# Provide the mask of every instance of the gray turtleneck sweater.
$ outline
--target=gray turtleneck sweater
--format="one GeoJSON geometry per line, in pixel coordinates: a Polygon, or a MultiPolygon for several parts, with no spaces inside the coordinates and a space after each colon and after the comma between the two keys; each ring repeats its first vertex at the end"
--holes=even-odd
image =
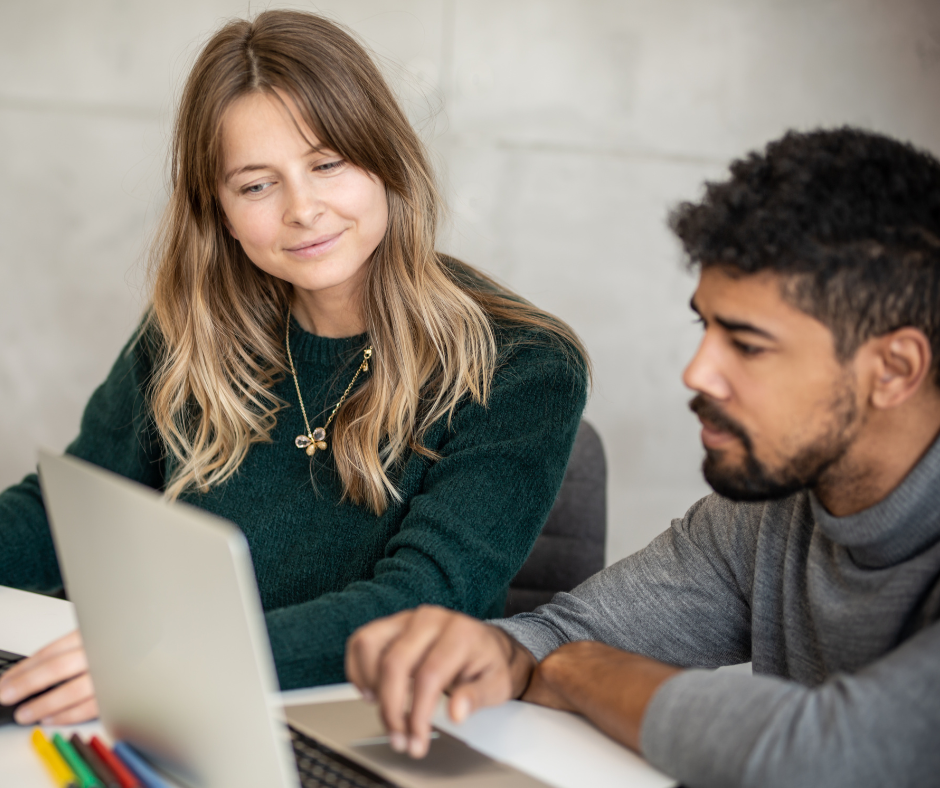
{"type": "Polygon", "coordinates": [[[849,517],[833,518],[810,492],[802,492],[772,503],[735,503],[714,494],[700,501],[643,550],[619,562],[534,612],[497,622],[540,659],[567,641],[596,640],[690,669],[662,684],[648,707],[641,730],[642,752],[650,762],[688,786],[808,786],[865,788],[940,785],[940,439],[898,487],[879,504],[849,517]],[[754,675],[701,669],[752,661],[754,675]]]}

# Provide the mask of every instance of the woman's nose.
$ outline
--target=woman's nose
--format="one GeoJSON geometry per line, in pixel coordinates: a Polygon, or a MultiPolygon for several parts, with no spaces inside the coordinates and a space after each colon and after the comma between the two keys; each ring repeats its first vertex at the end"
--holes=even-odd
{"type": "Polygon", "coordinates": [[[324,210],[324,204],[317,193],[316,189],[309,183],[301,183],[287,187],[287,203],[285,209],[284,219],[285,223],[309,227],[313,225],[324,210]]]}

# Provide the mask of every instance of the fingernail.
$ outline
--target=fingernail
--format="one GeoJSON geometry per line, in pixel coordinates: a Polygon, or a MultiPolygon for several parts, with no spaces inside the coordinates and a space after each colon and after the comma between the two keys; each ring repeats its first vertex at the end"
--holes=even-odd
{"type": "Polygon", "coordinates": [[[370,703],[375,703],[375,696],[372,690],[368,689],[361,690],[363,700],[370,703]]]}
{"type": "Polygon", "coordinates": [[[390,733],[389,741],[392,749],[397,752],[403,752],[406,750],[408,742],[406,737],[403,733],[397,732],[390,733]]]}
{"type": "Polygon", "coordinates": [[[453,709],[453,715],[454,721],[460,723],[464,721],[470,713],[470,705],[468,699],[464,698],[459,698],[454,702],[453,709]]]}
{"type": "Polygon", "coordinates": [[[422,757],[425,753],[422,743],[417,736],[412,736],[409,742],[409,754],[411,757],[418,758],[422,757]]]}
{"type": "Polygon", "coordinates": [[[15,691],[12,688],[6,687],[0,690],[0,702],[4,705],[12,705],[16,699],[15,691]]]}
{"type": "Polygon", "coordinates": [[[14,718],[17,723],[22,725],[31,724],[35,719],[35,715],[33,711],[27,707],[15,711],[14,718]]]}

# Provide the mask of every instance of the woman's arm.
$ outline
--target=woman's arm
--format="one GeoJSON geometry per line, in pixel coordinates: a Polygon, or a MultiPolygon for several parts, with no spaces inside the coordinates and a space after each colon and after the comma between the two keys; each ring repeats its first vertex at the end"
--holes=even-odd
{"type": "MultiPolygon", "coordinates": [[[[134,338],[123,349],[106,379],[93,394],[84,411],[79,435],[66,449],[67,453],[154,488],[161,488],[163,481],[163,459],[145,401],[145,392],[151,365],[145,337],[138,341],[134,338]]],[[[37,476],[32,473],[20,483],[0,493],[0,584],[28,590],[49,593],[61,589],[62,584],[37,476]]]]}
{"type": "MultiPolygon", "coordinates": [[[[79,435],[66,450],[70,454],[152,487],[159,488],[163,482],[163,460],[145,402],[145,389],[150,371],[150,358],[143,339],[131,341],[122,351],[105,382],[95,391],[85,409],[79,435]]],[[[17,721],[27,723],[42,719],[57,724],[68,724],[97,716],[97,707],[79,634],[74,632],[49,645],[5,674],[0,681],[0,703],[10,705],[50,687],[56,687],[17,710],[17,721]]],[[[0,494],[0,584],[47,593],[62,589],[62,583],[37,476],[33,474],[0,494]]]]}

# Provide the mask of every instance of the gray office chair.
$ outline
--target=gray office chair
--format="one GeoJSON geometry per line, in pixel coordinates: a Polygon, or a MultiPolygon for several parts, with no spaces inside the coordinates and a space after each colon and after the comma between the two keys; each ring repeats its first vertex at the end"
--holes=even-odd
{"type": "Polygon", "coordinates": [[[505,617],[529,611],[546,602],[558,591],[568,591],[604,567],[606,531],[606,463],[600,437],[591,425],[582,420],[560,491],[528,559],[511,582],[504,611],[505,617]]]}

